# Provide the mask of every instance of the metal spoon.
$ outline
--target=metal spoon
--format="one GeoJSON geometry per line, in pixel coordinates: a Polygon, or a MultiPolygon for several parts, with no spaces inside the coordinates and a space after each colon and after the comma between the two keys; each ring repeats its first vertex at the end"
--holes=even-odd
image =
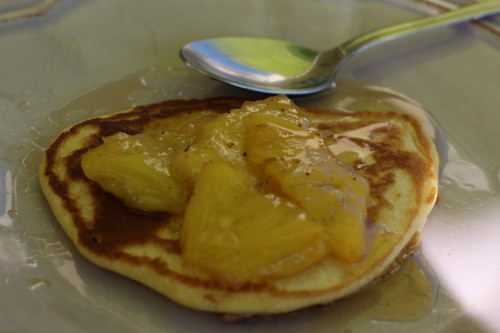
{"type": "Polygon", "coordinates": [[[336,75],[341,67],[350,57],[371,47],[415,33],[477,19],[500,12],[500,1],[490,1],[468,6],[439,15],[428,17],[381,29],[359,36],[347,41],[336,47],[323,52],[318,52],[286,41],[263,38],[239,37],[226,37],[194,41],[184,46],[180,53],[181,57],[187,65],[214,78],[235,86],[250,90],[273,94],[301,95],[319,92],[334,86],[336,75]]]}

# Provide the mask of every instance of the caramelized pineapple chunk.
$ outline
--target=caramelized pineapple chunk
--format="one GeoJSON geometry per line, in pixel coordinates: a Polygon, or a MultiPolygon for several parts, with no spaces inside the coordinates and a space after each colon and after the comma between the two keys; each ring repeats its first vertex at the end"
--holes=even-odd
{"type": "Polygon", "coordinates": [[[240,109],[236,109],[228,113],[219,115],[207,121],[199,127],[192,145],[188,147],[174,156],[172,164],[172,169],[173,175],[188,186],[193,187],[203,167],[208,163],[216,161],[227,161],[241,165],[244,165],[242,146],[243,137],[242,130],[243,126],[242,119],[249,113],[240,109]]]}
{"type": "Polygon", "coordinates": [[[284,195],[304,209],[310,217],[326,226],[326,231],[329,237],[330,251],[338,259],[347,262],[359,261],[363,257],[365,250],[365,224],[367,200],[369,192],[368,183],[363,179],[337,163],[326,147],[321,137],[312,131],[302,129],[292,122],[287,120],[265,115],[253,114],[246,119],[246,138],[245,145],[248,155],[248,162],[256,168],[266,177],[273,190],[284,195]]]}
{"type": "Polygon", "coordinates": [[[177,177],[189,186],[193,186],[203,166],[210,162],[218,160],[223,160],[243,166],[245,163],[244,157],[246,154],[243,149],[243,143],[244,121],[247,117],[270,117],[276,123],[283,119],[283,123],[286,125],[292,121],[297,124],[305,123],[305,118],[299,116],[299,110],[287,98],[280,96],[275,96],[262,101],[244,103],[241,108],[232,110],[228,113],[202,118],[203,122],[194,134],[194,139],[193,144],[183,151],[178,153],[173,159],[172,166],[174,177],[177,177]]]}
{"type": "Polygon", "coordinates": [[[319,168],[310,167],[305,171],[298,168],[292,169],[284,167],[275,161],[267,166],[265,172],[270,178],[273,185],[281,192],[305,209],[311,218],[324,224],[329,237],[330,251],[337,258],[346,262],[355,262],[363,258],[365,251],[365,233],[366,203],[368,195],[368,188],[364,182],[357,180],[345,170],[336,165],[332,171],[327,173],[319,168]]]}
{"type": "Polygon", "coordinates": [[[205,165],[211,162],[218,161],[222,161],[222,158],[217,154],[215,150],[203,145],[193,145],[188,149],[177,153],[173,159],[172,164],[172,173],[174,177],[187,186],[192,189],[200,174],[205,165]]]}
{"type": "Polygon", "coordinates": [[[252,114],[257,113],[272,116],[278,117],[285,120],[292,122],[301,123],[301,125],[305,125],[308,121],[305,116],[305,113],[292,102],[291,100],[284,96],[274,96],[258,101],[246,102],[242,105],[241,109],[243,113],[248,114],[252,114]]]}
{"type": "Polygon", "coordinates": [[[174,149],[173,145],[165,141],[160,141],[145,134],[131,136],[124,133],[120,133],[104,139],[103,144],[89,151],[82,156],[81,165],[86,176],[100,185],[104,190],[113,194],[130,207],[146,211],[161,211],[179,213],[183,211],[188,198],[188,193],[185,187],[181,186],[179,182],[170,175],[169,166],[169,157],[174,149]]]}
{"type": "Polygon", "coordinates": [[[96,148],[89,151],[82,158],[82,167],[87,177],[95,181],[105,190],[115,195],[130,207],[146,211],[162,211],[176,213],[180,213],[184,211],[189,194],[189,188],[182,178],[178,179],[172,175],[171,169],[172,159],[180,152],[184,151],[192,145],[198,131],[202,125],[218,116],[215,112],[207,111],[201,111],[196,113],[185,113],[146,124],[143,132],[136,135],[128,135],[124,133],[120,133],[104,138],[104,143],[96,148]]]}
{"type": "Polygon", "coordinates": [[[327,252],[323,236],[323,227],[309,220],[301,210],[288,204],[283,203],[276,197],[266,197],[255,190],[254,179],[244,170],[224,162],[213,162],[205,166],[195,187],[194,193],[186,210],[182,234],[183,257],[187,263],[203,269],[214,277],[230,284],[239,284],[292,275],[304,270],[324,257],[327,252]]]}
{"type": "Polygon", "coordinates": [[[291,162],[290,157],[300,157],[300,154],[304,152],[304,144],[308,138],[313,138],[310,133],[300,128],[297,124],[277,116],[260,113],[255,113],[245,118],[245,131],[246,135],[245,148],[247,155],[247,162],[252,166],[259,168],[271,161],[279,159],[284,162],[287,161],[291,162]]]}

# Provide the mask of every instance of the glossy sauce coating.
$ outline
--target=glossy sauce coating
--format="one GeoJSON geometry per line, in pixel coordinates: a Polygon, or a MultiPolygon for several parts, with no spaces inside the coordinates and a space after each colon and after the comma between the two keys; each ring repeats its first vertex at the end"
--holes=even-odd
{"type": "MultiPolygon", "coordinates": [[[[120,114],[104,119],[95,119],[75,126],[68,132],[60,136],[47,152],[47,163],[46,174],[49,178],[51,187],[64,201],[66,208],[72,212],[78,227],[80,243],[95,253],[106,256],[125,256],[118,250],[125,244],[141,244],[147,240],[160,244],[169,251],[178,252],[180,247],[175,240],[165,240],[156,236],[157,229],[170,222],[168,214],[160,214],[139,212],[127,207],[111,195],[104,192],[95,184],[90,185],[97,204],[95,218],[92,229],[87,227],[75,204],[68,195],[68,184],[59,180],[52,170],[54,159],[59,144],[65,140],[65,135],[70,135],[74,131],[78,131],[79,127],[91,124],[98,128],[98,132],[85,148],[73,153],[65,162],[70,172],[70,179],[90,182],[84,175],[80,166],[80,157],[87,150],[100,144],[102,136],[109,136],[119,132],[134,134],[141,132],[146,124],[154,120],[174,116],[178,112],[195,112],[201,110],[212,110],[218,112],[226,112],[241,105],[242,101],[234,99],[215,99],[203,101],[174,101],[137,109],[128,114],[120,114]]],[[[401,168],[409,172],[418,189],[418,184],[424,174],[430,172],[429,167],[418,155],[392,149],[389,141],[397,142],[399,135],[396,129],[388,125],[383,119],[400,117],[414,124],[418,135],[419,127],[412,118],[401,114],[388,112],[383,114],[360,113],[353,116],[357,120],[350,123],[324,123],[317,126],[321,134],[335,155],[345,152],[353,152],[363,157],[370,154],[374,163],[364,164],[361,159],[355,158],[351,160],[353,166],[370,181],[371,196],[378,199],[369,206],[368,219],[374,221],[378,210],[386,203],[380,195],[394,182],[389,171],[394,168],[401,168]],[[377,142],[372,138],[379,134],[385,142],[377,142]]],[[[155,270],[168,274],[168,268],[157,265],[155,270]]],[[[239,286],[239,288],[261,288],[255,285],[239,286]]],[[[339,112],[338,117],[347,116],[339,112]]],[[[130,261],[138,261],[135,257],[130,261]]],[[[155,262],[149,263],[154,266],[155,262]]]]}

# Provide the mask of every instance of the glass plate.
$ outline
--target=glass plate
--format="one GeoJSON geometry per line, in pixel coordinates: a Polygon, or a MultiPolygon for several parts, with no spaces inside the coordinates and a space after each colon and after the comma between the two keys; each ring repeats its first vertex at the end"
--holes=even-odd
{"type": "MultiPolygon", "coordinates": [[[[227,35],[254,35],[287,39],[317,49],[323,49],[368,30],[453,8],[453,4],[444,1],[264,0],[235,1],[231,0],[138,1],[132,0],[80,1],[0,1],[0,109],[0,332],[266,332],[500,332],[500,262],[497,255],[500,251],[500,34],[495,20],[474,24],[466,24],[417,36],[372,50],[357,57],[341,72],[340,79],[360,80],[394,89],[420,102],[429,112],[438,130],[438,144],[442,160],[439,201],[425,228],[421,250],[384,288],[379,287],[328,306],[317,307],[289,314],[229,323],[214,315],[195,312],[176,305],[134,282],[100,269],[84,260],[66,238],[48,209],[37,183],[36,171],[43,150],[60,130],[79,120],[141,104],[168,99],[245,94],[238,90],[206,78],[185,68],[178,58],[178,50],[185,43],[195,39],[227,35]],[[24,9],[23,15],[11,14],[24,9]]],[[[328,98],[312,97],[306,100],[328,106],[328,98]]]]}

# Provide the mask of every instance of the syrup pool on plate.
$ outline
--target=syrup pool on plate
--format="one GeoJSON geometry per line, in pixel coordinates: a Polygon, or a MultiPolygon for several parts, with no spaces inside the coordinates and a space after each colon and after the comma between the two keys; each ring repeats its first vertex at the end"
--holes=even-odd
{"type": "MultiPolygon", "coordinates": [[[[25,282],[25,289],[40,292],[57,287],[57,281],[64,281],[84,298],[106,303],[113,312],[120,311],[132,321],[142,316],[139,312],[144,310],[134,299],[121,293],[107,294],[101,291],[105,289],[112,290],[117,283],[128,285],[131,292],[149,298],[153,297],[148,311],[161,312],[165,319],[172,323],[174,318],[195,318],[203,323],[207,330],[228,328],[218,317],[189,311],[158,299],[143,288],[120,278],[92,267],[77,255],[53,219],[39,193],[36,174],[42,151],[54,136],[64,128],[78,121],[144,104],[156,102],[167,99],[201,98],[220,95],[236,95],[251,96],[236,89],[228,88],[217,82],[203,78],[181,68],[149,68],[98,88],[68,103],[63,107],[50,113],[44,121],[34,125],[34,129],[28,130],[32,137],[20,145],[10,146],[9,164],[18,166],[9,183],[15,184],[15,191],[11,191],[11,199],[15,197],[13,225],[17,228],[16,241],[27,251],[21,261],[31,262],[29,277],[25,282]],[[38,225],[33,222],[33,212],[38,212],[44,217],[38,225]]],[[[374,328],[390,330],[397,323],[417,328],[422,322],[431,322],[453,307],[453,301],[441,288],[425,258],[420,254],[417,259],[409,258],[399,271],[385,277],[357,294],[327,306],[313,308],[267,319],[255,318],[240,327],[231,326],[233,331],[244,331],[248,324],[259,328],[269,328],[276,324],[276,331],[296,332],[308,322],[307,327],[316,328],[318,332],[337,329],[367,329],[374,328]]],[[[353,82],[341,82],[334,93],[295,99],[299,105],[329,109],[334,108],[350,112],[395,110],[409,113],[420,118],[429,116],[419,104],[389,89],[353,82]]],[[[431,126],[425,130],[433,132],[441,159],[441,171],[446,173],[446,166],[449,153],[446,138],[431,118],[431,126]]],[[[457,185],[456,178],[448,177],[443,187],[457,185]]],[[[436,210],[447,202],[448,198],[441,198],[436,210]]],[[[475,188],[461,186],[465,190],[469,191],[475,188]]],[[[182,326],[182,321],[176,320],[175,325],[182,326]]],[[[433,222],[433,213],[428,223],[433,222]]]]}

